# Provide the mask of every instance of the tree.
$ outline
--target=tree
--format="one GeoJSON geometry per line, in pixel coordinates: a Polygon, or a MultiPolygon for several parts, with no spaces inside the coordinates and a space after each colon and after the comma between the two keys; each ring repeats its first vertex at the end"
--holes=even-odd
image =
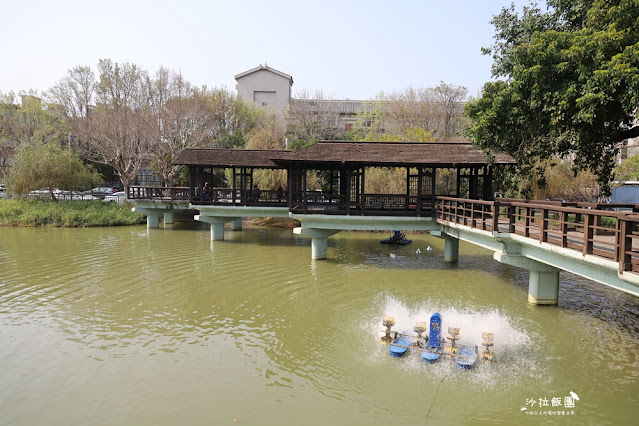
{"type": "Polygon", "coordinates": [[[34,92],[22,92],[17,96],[12,92],[5,95],[0,94],[0,141],[9,142],[14,142],[18,145],[29,142],[47,142],[66,140],[67,136],[64,122],[59,119],[51,105],[42,102],[41,98],[34,92]],[[20,102],[18,105],[18,97],[20,97],[20,102]]]}
{"type": "Polygon", "coordinates": [[[208,90],[203,87],[203,92],[208,100],[209,106],[215,125],[216,132],[215,137],[215,143],[217,147],[224,148],[242,148],[247,144],[251,131],[260,125],[260,117],[265,112],[259,112],[251,105],[244,103],[238,95],[230,92],[224,88],[219,88],[208,90]]]}
{"type": "Polygon", "coordinates": [[[10,162],[20,145],[30,143],[66,143],[68,130],[65,121],[59,119],[55,112],[55,106],[43,103],[36,92],[26,92],[22,91],[17,95],[12,92],[5,94],[0,93],[0,178],[9,170],[10,162]]]}
{"type": "Polygon", "coordinates": [[[345,133],[344,126],[341,122],[340,117],[340,102],[329,98],[320,90],[316,90],[313,94],[303,89],[298,95],[298,97],[290,101],[286,113],[286,118],[288,125],[288,133],[291,139],[309,142],[316,142],[320,140],[329,140],[338,139],[345,133]]]}
{"type": "Polygon", "coordinates": [[[53,143],[47,144],[39,142],[35,143],[23,143],[18,149],[15,160],[9,172],[8,189],[15,194],[20,195],[42,188],[48,188],[52,200],[56,200],[54,189],[59,188],[84,188],[95,185],[100,181],[100,177],[93,171],[85,166],[80,158],[67,149],[63,149],[60,145],[53,143]]]}
{"type": "Polygon", "coordinates": [[[525,9],[520,19],[513,7],[504,9],[492,21],[496,28],[496,44],[483,53],[492,53],[494,59],[493,76],[508,78],[485,84],[480,98],[467,103],[465,111],[470,121],[464,133],[488,152],[493,148],[500,148],[513,155],[518,161],[519,172],[525,176],[541,175],[541,164],[558,156],[573,159],[576,168],[595,172],[604,192],[608,192],[618,142],[639,135],[639,127],[633,123],[639,103],[639,3],[632,0],[548,0],[549,10],[544,13],[534,5],[525,9]]]}
{"type": "MultiPolygon", "coordinates": [[[[253,129],[245,149],[276,150],[281,150],[285,148],[285,137],[286,125],[280,117],[273,115],[270,109],[262,109],[258,112],[260,125],[253,129]]],[[[287,174],[285,170],[281,169],[270,170],[260,169],[254,171],[253,178],[260,188],[275,189],[278,185],[287,186],[287,174]]]]}
{"type": "Polygon", "coordinates": [[[632,155],[626,159],[623,163],[615,167],[614,172],[614,176],[616,181],[620,182],[633,181],[639,181],[639,155],[632,155]]]}
{"type": "Polygon", "coordinates": [[[358,117],[358,123],[355,137],[362,140],[379,141],[410,141],[423,142],[456,140],[461,122],[462,102],[466,99],[467,89],[462,86],[448,85],[441,81],[436,88],[416,88],[408,87],[402,91],[389,94],[381,93],[365,107],[358,117]]]}
{"type": "Polygon", "coordinates": [[[75,137],[76,147],[88,161],[112,167],[126,189],[135,178],[144,161],[148,161],[148,154],[151,150],[148,136],[153,128],[153,117],[148,106],[149,100],[143,86],[148,73],[136,65],[127,63],[119,64],[107,59],[98,62],[99,80],[92,80],[94,76],[88,67],[75,67],[48,92],[49,99],[61,106],[61,115],[67,119],[75,137]],[[91,106],[93,99],[97,105],[91,106]]]}
{"type": "Polygon", "coordinates": [[[146,76],[144,87],[148,103],[145,107],[150,115],[151,121],[145,136],[151,148],[149,154],[151,167],[158,173],[163,185],[170,185],[182,168],[173,164],[173,160],[183,149],[203,146],[207,143],[211,144],[216,134],[215,121],[209,109],[208,101],[205,94],[197,91],[179,74],[174,73],[164,68],[160,68],[153,79],[146,76]]]}
{"type": "Polygon", "coordinates": [[[49,90],[46,94],[48,99],[64,108],[64,112],[69,117],[78,118],[82,117],[86,118],[95,102],[95,98],[96,84],[95,75],[89,66],[77,66],[67,71],[67,75],[52,87],[49,90]]]}
{"type": "Polygon", "coordinates": [[[245,104],[235,95],[224,89],[195,88],[180,74],[161,67],[153,77],[136,65],[127,63],[120,64],[107,60],[100,60],[98,66],[98,80],[89,67],[78,66],[68,70],[67,75],[46,92],[50,102],[59,105],[60,117],[67,121],[74,136],[74,144],[87,160],[113,169],[126,188],[135,179],[142,167],[149,167],[155,170],[163,185],[170,185],[179,173],[182,166],[173,165],[173,159],[182,149],[217,145],[221,147],[243,147],[247,142],[249,133],[257,124],[257,117],[253,109],[245,104]]]}

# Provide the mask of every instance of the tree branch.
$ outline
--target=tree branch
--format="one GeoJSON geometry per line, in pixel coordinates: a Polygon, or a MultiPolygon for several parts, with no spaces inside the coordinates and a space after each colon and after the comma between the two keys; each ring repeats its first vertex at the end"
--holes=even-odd
{"type": "Polygon", "coordinates": [[[639,135],[639,125],[638,125],[622,131],[620,132],[621,138],[621,140],[623,140],[638,137],[639,135]]]}

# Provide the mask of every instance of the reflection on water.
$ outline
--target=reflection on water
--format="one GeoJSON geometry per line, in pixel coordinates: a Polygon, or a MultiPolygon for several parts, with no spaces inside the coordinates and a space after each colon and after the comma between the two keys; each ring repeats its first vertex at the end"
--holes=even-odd
{"type": "Polygon", "coordinates": [[[378,244],[385,234],[344,232],[329,238],[329,260],[310,261],[310,240],[289,231],[247,227],[242,231],[227,231],[224,241],[211,241],[207,226],[200,224],[176,224],[169,229],[147,230],[143,227],[84,229],[0,229],[0,391],[0,411],[6,424],[173,423],[215,424],[239,422],[251,424],[330,424],[469,423],[477,421],[524,422],[532,417],[521,410],[530,399],[565,397],[573,390],[580,398],[570,415],[552,414],[536,420],[552,423],[627,423],[639,414],[639,310],[636,298],[568,274],[561,275],[560,307],[535,307],[527,304],[527,273],[493,261],[491,253],[462,243],[458,266],[443,263],[443,241],[423,234],[411,235],[412,245],[396,247],[378,244]],[[397,318],[396,330],[411,329],[416,321],[426,321],[435,311],[442,313],[443,325],[461,327],[461,343],[480,344],[482,330],[495,332],[495,362],[462,372],[451,362],[423,365],[416,351],[398,360],[378,340],[384,314],[397,318]]]}

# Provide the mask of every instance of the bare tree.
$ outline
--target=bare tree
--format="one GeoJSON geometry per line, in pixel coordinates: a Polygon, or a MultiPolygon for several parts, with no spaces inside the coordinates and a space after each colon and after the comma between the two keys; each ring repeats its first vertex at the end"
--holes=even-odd
{"type": "Polygon", "coordinates": [[[438,135],[442,141],[452,141],[459,137],[459,132],[461,127],[464,104],[467,98],[468,91],[466,87],[461,86],[449,85],[442,81],[438,86],[431,90],[436,104],[439,110],[439,116],[438,135]]]}
{"type": "Polygon", "coordinates": [[[288,122],[288,132],[295,139],[299,139],[307,141],[315,141],[323,139],[338,139],[345,131],[340,119],[340,101],[333,100],[326,97],[322,91],[318,89],[312,96],[307,90],[302,90],[297,97],[289,102],[286,118],[288,122]]]}
{"type": "Polygon", "coordinates": [[[77,66],[67,71],[66,76],[49,89],[45,96],[49,101],[57,104],[64,108],[64,113],[71,118],[86,118],[91,108],[95,101],[95,96],[96,84],[95,75],[89,66],[77,66]]]}
{"type": "Polygon", "coordinates": [[[99,79],[96,85],[97,106],[86,118],[86,126],[79,125],[74,127],[80,134],[81,140],[78,146],[82,149],[85,157],[90,161],[111,166],[126,189],[137,175],[143,162],[151,147],[148,138],[148,133],[151,127],[152,117],[143,88],[146,72],[136,65],[127,63],[121,64],[113,63],[109,60],[100,60],[98,65],[99,79]]]}
{"type": "Polygon", "coordinates": [[[145,85],[152,120],[148,130],[147,136],[152,147],[150,164],[159,174],[163,185],[170,185],[175,177],[180,171],[181,167],[173,164],[173,160],[183,149],[209,145],[220,135],[219,127],[207,93],[195,89],[180,75],[161,67],[153,79],[147,77],[145,85]]]}
{"type": "Polygon", "coordinates": [[[380,93],[375,100],[370,102],[360,116],[358,122],[358,126],[365,139],[374,140],[415,140],[426,141],[430,140],[451,141],[457,139],[457,134],[461,125],[461,114],[463,110],[463,102],[466,97],[467,89],[460,86],[448,85],[442,82],[436,88],[416,88],[409,87],[402,91],[388,94],[380,93]]]}

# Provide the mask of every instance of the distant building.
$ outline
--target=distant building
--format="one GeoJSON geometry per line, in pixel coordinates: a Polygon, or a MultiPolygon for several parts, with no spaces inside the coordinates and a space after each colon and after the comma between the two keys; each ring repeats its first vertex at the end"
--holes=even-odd
{"type": "MultiPolygon", "coordinates": [[[[365,100],[293,99],[292,94],[293,77],[264,64],[239,74],[235,75],[238,96],[246,103],[252,103],[256,108],[269,107],[279,116],[283,115],[287,108],[291,108],[289,118],[289,124],[295,120],[296,115],[314,115],[318,122],[333,122],[332,126],[341,131],[348,131],[357,125],[366,127],[370,126],[372,122],[359,120],[360,114],[364,112],[373,112],[377,104],[385,101],[371,100],[365,100]]],[[[451,142],[463,142],[467,139],[457,135],[464,107],[465,102],[457,102],[449,113],[451,117],[445,118],[443,110],[435,111],[433,117],[439,114],[433,124],[442,139],[451,142]]]]}
{"type": "Polygon", "coordinates": [[[236,87],[238,94],[245,103],[253,103],[257,108],[262,107],[267,107],[272,108],[277,115],[281,115],[285,109],[291,97],[293,81],[291,76],[270,67],[265,62],[265,64],[239,74],[235,75],[235,79],[237,83],[236,87]]]}
{"type": "MultiPolygon", "coordinates": [[[[617,164],[622,164],[628,157],[639,154],[639,137],[627,139],[618,144],[619,151],[616,160],[617,164]]],[[[633,125],[639,125],[639,120],[636,119],[633,125]]]]}

